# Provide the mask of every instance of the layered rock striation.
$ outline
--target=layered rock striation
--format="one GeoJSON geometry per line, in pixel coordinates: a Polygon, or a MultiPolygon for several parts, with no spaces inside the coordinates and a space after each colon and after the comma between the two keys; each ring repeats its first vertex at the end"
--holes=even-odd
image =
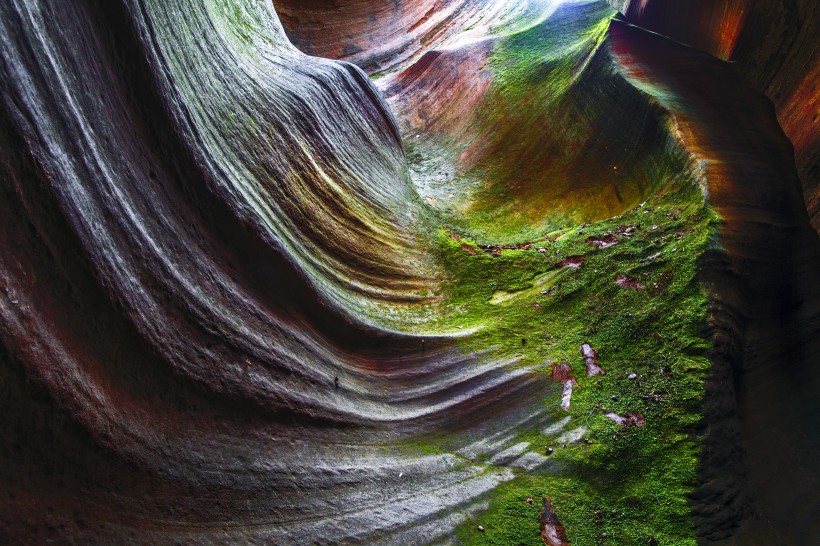
{"type": "Polygon", "coordinates": [[[348,64],[308,57],[291,47],[269,2],[17,2],[2,6],[3,93],[2,324],[5,458],[2,532],[9,541],[54,539],[89,542],[142,542],[263,540],[286,544],[304,539],[361,540],[383,533],[445,533],[455,505],[467,510],[473,498],[500,480],[450,456],[410,457],[385,443],[425,430],[462,426],[450,411],[492,412],[508,395],[526,401],[534,383],[524,370],[507,371],[508,360],[454,351],[446,335],[399,333],[384,309],[428,302],[438,276],[421,222],[425,213],[408,178],[397,127],[384,101],[360,69],[348,64]],[[397,498],[391,510],[381,510],[389,483],[397,498]]]}

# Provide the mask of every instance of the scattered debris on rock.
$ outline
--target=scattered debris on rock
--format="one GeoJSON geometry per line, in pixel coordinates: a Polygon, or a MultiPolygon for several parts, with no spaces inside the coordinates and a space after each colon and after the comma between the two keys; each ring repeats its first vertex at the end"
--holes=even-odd
{"type": "MultiPolygon", "coordinates": [[[[533,247],[533,242],[522,242],[524,243],[497,245],[480,245],[480,248],[485,252],[493,256],[500,256],[503,249],[525,250],[529,250],[533,247]]],[[[539,252],[546,252],[546,249],[538,248],[539,252]]]]}
{"type": "Polygon", "coordinates": [[[637,280],[624,274],[617,274],[615,280],[616,284],[620,287],[629,288],[634,288],[637,290],[645,289],[645,285],[637,280]]]}
{"type": "Polygon", "coordinates": [[[614,412],[608,412],[604,415],[618,424],[623,428],[628,428],[633,426],[638,427],[644,426],[645,422],[644,414],[638,413],[628,413],[621,415],[614,412]]]}
{"type": "Polygon", "coordinates": [[[646,395],[643,395],[640,397],[644,400],[651,401],[657,403],[661,401],[662,399],[662,395],[658,394],[657,395],[654,391],[646,395]]]}
{"type": "Polygon", "coordinates": [[[599,249],[604,249],[615,245],[620,242],[616,236],[612,234],[607,234],[601,237],[593,237],[591,236],[586,239],[585,242],[594,246],[599,249]]]}
{"type": "Polygon", "coordinates": [[[577,384],[570,365],[563,361],[561,364],[552,363],[552,380],[563,384],[563,390],[561,404],[562,409],[566,411],[570,410],[573,386],[577,384]]]}
{"type": "Polygon", "coordinates": [[[554,508],[550,497],[543,498],[543,508],[540,514],[540,535],[546,546],[571,546],[566,534],[565,530],[554,511],[554,508]]]}
{"type": "MultiPolygon", "coordinates": [[[[500,256],[503,249],[507,249],[528,250],[532,248],[533,244],[532,242],[522,242],[524,243],[497,245],[476,245],[483,251],[493,256],[500,256]]],[[[461,236],[448,229],[444,229],[454,241],[461,243],[461,248],[473,255],[477,254],[476,248],[472,245],[464,241],[461,236]]],[[[539,248],[538,252],[546,252],[546,248],[539,248]]]]}
{"type": "Polygon", "coordinates": [[[580,268],[585,262],[585,257],[581,255],[576,255],[567,257],[558,264],[558,267],[576,269],[580,268]]]}
{"type": "Polygon", "coordinates": [[[472,246],[467,243],[462,243],[460,247],[472,255],[476,255],[478,253],[477,252],[472,246]]]}
{"type": "Polygon", "coordinates": [[[604,369],[597,364],[597,351],[588,343],[582,344],[580,349],[583,356],[588,376],[603,375],[607,375],[604,369]]]}
{"type": "Polygon", "coordinates": [[[565,411],[569,411],[571,406],[571,398],[573,389],[573,385],[577,383],[574,380],[564,382],[564,388],[562,393],[562,397],[561,406],[565,411]]]}

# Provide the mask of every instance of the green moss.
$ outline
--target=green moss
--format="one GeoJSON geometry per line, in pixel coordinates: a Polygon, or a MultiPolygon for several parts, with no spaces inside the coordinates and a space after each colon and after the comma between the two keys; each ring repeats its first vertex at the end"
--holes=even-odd
{"type": "MultiPolygon", "coordinates": [[[[551,18],[499,38],[491,60],[494,79],[472,133],[483,155],[468,173],[445,169],[465,149],[452,142],[409,139],[408,157],[421,178],[435,179],[430,194],[456,196],[436,204],[442,224],[437,237],[438,261],[447,276],[438,293],[440,307],[426,316],[427,331],[477,330],[462,342],[464,351],[472,354],[490,348],[544,375],[544,413],[571,419],[564,431],[584,428],[588,442],[562,444],[539,428],[516,430],[516,443],[527,442],[535,453],[553,447],[552,464],[538,471],[515,470],[516,478],[495,489],[488,510],[460,526],[457,537],[465,544],[540,544],[538,517],[541,497],[551,496],[572,544],[647,544],[651,536],[664,545],[695,545],[687,495],[695,483],[700,443],[694,432],[700,420],[709,346],[702,332],[707,319],[707,295],[698,280],[698,262],[714,239],[718,218],[705,203],[698,183],[651,101],[617,75],[605,46],[612,11],[601,3],[567,7],[551,18]],[[560,387],[548,383],[551,362],[570,362],[577,380],[569,414],[560,409],[560,387]],[[606,375],[587,378],[579,346],[590,342],[606,375]],[[619,414],[641,412],[646,425],[624,429],[605,416],[604,407],[619,414]],[[475,244],[497,245],[530,242],[528,249],[503,249],[493,256],[475,244]],[[618,237],[617,245],[599,249],[587,241],[609,235],[618,237]],[[560,266],[563,259],[582,255],[585,261],[578,270],[560,266]],[[617,276],[625,275],[644,288],[618,287],[617,276]]],[[[412,449],[433,453],[459,443],[451,438],[427,438],[414,444],[412,449]]]]}
{"type": "MultiPolygon", "coordinates": [[[[549,446],[556,448],[553,458],[568,465],[560,475],[519,471],[518,478],[499,487],[493,494],[489,510],[459,528],[460,541],[470,544],[538,544],[538,500],[551,495],[573,544],[597,544],[605,531],[608,544],[645,544],[651,535],[662,544],[695,544],[686,496],[695,481],[699,442],[692,432],[699,419],[705,374],[709,366],[706,356],[708,345],[701,333],[707,314],[707,298],[697,279],[698,261],[715,230],[717,221],[692,180],[683,176],[668,185],[646,204],[614,218],[541,235],[528,250],[505,249],[494,257],[467,240],[456,240],[445,229],[439,232],[439,258],[450,279],[441,289],[442,311],[435,326],[440,329],[482,328],[463,343],[466,352],[493,347],[520,358],[521,365],[539,364],[546,378],[550,362],[570,362],[577,378],[567,430],[583,425],[592,444],[555,445],[555,440],[534,429],[517,431],[538,452],[549,446]],[[587,378],[579,349],[587,341],[598,351],[600,364],[607,376],[587,378]],[[602,407],[619,413],[641,412],[647,421],[644,427],[624,429],[605,417],[602,407]],[[586,239],[613,233],[619,238],[619,244],[599,250],[586,239]],[[559,267],[561,260],[573,254],[586,257],[583,266],[576,270],[559,267]],[[619,287],[614,281],[620,273],[643,283],[644,289],[619,287]],[[618,234],[619,226],[635,226],[633,236],[618,234]],[[651,392],[662,396],[659,402],[642,398],[651,392]],[[607,515],[597,524],[594,512],[599,509],[607,515]],[[532,506],[524,502],[528,496],[537,500],[532,506]],[[479,523],[486,529],[482,534],[475,529],[479,523]]],[[[543,402],[561,418],[557,391],[543,402]]]]}
{"type": "Polygon", "coordinates": [[[534,237],[538,231],[608,216],[638,203],[643,196],[631,174],[615,178],[607,161],[608,155],[587,146],[607,137],[599,132],[606,125],[596,120],[605,119],[618,110],[610,107],[606,100],[588,100],[589,91],[605,85],[607,65],[599,61],[591,71],[588,66],[605,39],[612,11],[603,4],[560,9],[550,18],[505,36],[498,41],[491,58],[493,81],[476,121],[475,132],[483,150],[479,161],[464,175],[466,179],[477,181],[470,206],[461,223],[465,231],[482,240],[510,240],[534,237]],[[584,163],[604,163],[594,176],[587,176],[577,166],[581,155],[584,163]],[[607,196],[615,184],[617,200],[607,196]],[[597,111],[582,111],[593,104],[597,111]]]}

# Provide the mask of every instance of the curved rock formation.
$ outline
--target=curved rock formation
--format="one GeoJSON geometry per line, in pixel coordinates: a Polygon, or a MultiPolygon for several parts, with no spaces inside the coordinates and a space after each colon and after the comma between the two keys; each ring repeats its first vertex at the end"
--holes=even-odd
{"type": "Polygon", "coordinates": [[[370,73],[390,71],[427,49],[468,27],[477,30],[496,27],[504,21],[526,16],[530,10],[531,0],[435,0],[376,2],[368,0],[278,0],[274,3],[284,26],[294,44],[302,50],[313,55],[347,60],[360,66],[370,73]]]}
{"type": "Polygon", "coordinates": [[[780,544],[816,537],[816,422],[820,242],[809,226],[789,145],[769,104],[728,63],[632,25],[603,2],[530,0],[412,2],[219,0],[11,0],[0,6],[0,189],[0,481],[0,540],[17,543],[428,543],[437,541],[539,543],[546,515],[563,542],[691,543],[757,536],[780,544]],[[374,83],[352,63],[308,56],[291,45],[288,36],[307,52],[354,61],[371,72],[395,70],[374,83]],[[561,383],[548,380],[555,367],[572,386],[572,403],[561,409],[561,383]],[[640,415],[641,426],[621,427],[606,416],[640,415]],[[607,374],[583,374],[586,356],[607,374]],[[633,279],[640,291],[619,288],[617,278],[633,279]]]}
{"type": "Polygon", "coordinates": [[[568,3],[558,6],[545,2],[543,16],[528,24],[472,41],[459,41],[428,52],[409,69],[378,81],[398,115],[406,135],[425,135],[422,140],[410,138],[407,143],[415,182],[423,184],[422,193],[455,224],[480,240],[496,239],[511,242],[533,237],[536,233],[613,216],[642,202],[654,189],[666,157],[653,107],[614,74],[612,63],[602,45],[612,10],[602,3],[568,3]],[[441,194],[442,178],[462,180],[454,198],[441,194]],[[616,146],[605,136],[617,132],[633,146],[616,146]],[[436,160],[414,161],[418,155],[433,155],[436,160]],[[426,154],[424,148],[434,148],[433,154],[426,154]]]}
{"type": "Polygon", "coordinates": [[[614,54],[636,85],[656,97],[670,112],[682,141],[700,165],[709,189],[709,198],[723,219],[720,238],[722,249],[710,256],[705,275],[713,297],[712,334],[715,340],[713,392],[707,395],[707,455],[702,463],[704,483],[697,495],[696,518],[709,539],[724,539],[735,532],[725,524],[740,525],[744,510],[760,510],[770,524],[743,529],[747,543],[800,543],[820,533],[815,520],[802,508],[816,504],[817,474],[808,467],[820,444],[815,425],[820,417],[813,393],[820,386],[816,363],[820,328],[820,296],[813,280],[820,269],[820,247],[816,233],[810,229],[792,159],[791,146],[776,123],[769,101],[757,98],[734,67],[620,21],[611,26],[614,54]],[[731,436],[742,439],[745,457],[732,450],[731,436]],[[736,513],[735,522],[714,517],[727,509],[736,513]],[[766,154],[753,154],[749,150],[766,150],[766,154]],[[736,390],[737,410],[732,394],[736,390]]]}
{"type": "Polygon", "coordinates": [[[118,541],[139,532],[140,541],[257,539],[282,543],[308,536],[360,541],[376,532],[427,534],[425,526],[453,520],[452,507],[462,505],[500,480],[447,456],[409,457],[384,444],[412,432],[462,426],[449,412],[469,410],[477,418],[509,396],[526,401],[533,382],[524,369],[507,372],[508,360],[453,352],[441,335],[394,334],[389,315],[378,308],[428,302],[437,274],[418,221],[424,213],[408,181],[396,125],[386,106],[362,72],[350,65],[306,57],[288,44],[269,3],[187,2],[60,3],[20,1],[3,5],[3,226],[2,322],[9,439],[3,530],[11,540],[33,540],[56,532],[75,541],[118,541]],[[390,483],[397,496],[391,511],[373,516],[390,483]],[[171,507],[174,524],[149,526],[171,507]],[[437,491],[440,501],[427,502],[428,491],[437,491]]]}
{"type": "Polygon", "coordinates": [[[746,0],[692,1],[665,0],[619,1],[612,0],[612,4],[622,10],[628,20],[638,25],[708,52],[722,59],[733,61],[756,88],[766,93],[775,105],[779,122],[794,146],[794,154],[813,226],[820,231],[820,140],[817,128],[817,88],[820,77],[820,11],[816,2],[808,0],[773,0],[762,2],[750,2],[746,0]]]}

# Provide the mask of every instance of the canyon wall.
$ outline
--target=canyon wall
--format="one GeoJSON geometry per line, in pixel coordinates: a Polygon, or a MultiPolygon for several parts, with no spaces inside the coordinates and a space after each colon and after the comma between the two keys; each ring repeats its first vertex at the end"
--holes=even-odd
{"type": "Polygon", "coordinates": [[[695,2],[674,0],[628,0],[609,3],[622,11],[630,22],[707,52],[721,59],[732,61],[755,88],[765,93],[775,105],[779,122],[794,146],[794,155],[813,227],[820,230],[820,142],[818,128],[818,86],[820,74],[820,10],[816,2],[808,0],[772,0],[761,2],[740,0],[702,1],[695,2]]]}
{"type": "Polygon", "coordinates": [[[804,543],[816,537],[818,349],[820,337],[820,240],[811,225],[799,183],[811,199],[817,132],[805,119],[816,109],[815,7],[804,4],[696,3],[697,10],[647,2],[622,5],[623,17],[605,2],[530,0],[404,2],[223,0],[11,0],[0,5],[0,439],[0,541],[18,543],[339,543],[396,544],[462,541],[538,542],[548,523],[571,540],[651,541],[804,543]]]}

